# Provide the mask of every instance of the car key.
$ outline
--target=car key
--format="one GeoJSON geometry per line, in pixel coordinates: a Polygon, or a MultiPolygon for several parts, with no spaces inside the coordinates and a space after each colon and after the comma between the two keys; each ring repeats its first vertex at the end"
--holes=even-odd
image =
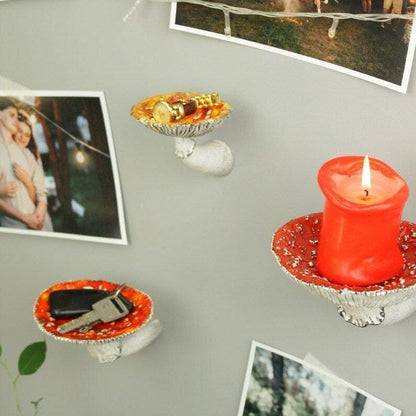
{"type": "MultiPolygon", "coordinates": [[[[49,304],[51,316],[56,319],[72,319],[82,315],[92,310],[92,305],[102,299],[114,294],[116,291],[108,292],[110,291],[91,289],[67,289],[54,291],[49,294],[49,304]]],[[[134,304],[121,294],[119,296],[130,310],[133,308],[134,304]]]]}
{"type": "Polygon", "coordinates": [[[128,308],[119,297],[118,295],[122,287],[120,287],[116,292],[116,293],[97,302],[92,305],[92,310],[79,317],[59,326],[57,329],[60,334],[64,334],[71,331],[87,326],[91,327],[93,324],[97,324],[100,322],[111,322],[126,316],[129,312],[128,308]]]}

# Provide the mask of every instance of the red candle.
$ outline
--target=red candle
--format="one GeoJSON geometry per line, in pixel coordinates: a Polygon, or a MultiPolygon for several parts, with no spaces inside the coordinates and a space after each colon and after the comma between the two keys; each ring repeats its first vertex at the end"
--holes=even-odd
{"type": "Polygon", "coordinates": [[[409,194],[408,185],[402,177],[384,162],[371,158],[367,175],[363,174],[363,156],[345,156],[330,160],[321,167],[318,174],[318,183],[326,199],[322,222],[317,261],[317,268],[323,276],[334,282],[347,285],[365,286],[385,281],[397,274],[403,268],[403,259],[398,243],[399,230],[403,208],[409,194]],[[369,170],[372,178],[368,177],[369,170]]]}

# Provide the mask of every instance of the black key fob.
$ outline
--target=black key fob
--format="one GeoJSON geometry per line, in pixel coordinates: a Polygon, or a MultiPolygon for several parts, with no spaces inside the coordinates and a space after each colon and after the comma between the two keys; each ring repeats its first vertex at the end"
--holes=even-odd
{"type": "MultiPolygon", "coordinates": [[[[62,319],[75,318],[84,314],[92,310],[92,305],[102,299],[109,296],[111,292],[102,290],[88,289],[70,289],[66,290],[59,290],[51,292],[49,296],[50,313],[52,317],[62,319]]],[[[133,303],[120,294],[119,297],[130,311],[134,305],[133,303]]]]}

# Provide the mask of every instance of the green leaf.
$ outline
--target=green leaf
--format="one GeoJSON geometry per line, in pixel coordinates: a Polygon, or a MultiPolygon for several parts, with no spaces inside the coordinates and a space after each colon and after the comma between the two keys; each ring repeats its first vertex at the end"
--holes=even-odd
{"type": "Polygon", "coordinates": [[[18,370],[20,375],[29,375],[33,374],[38,370],[45,360],[46,356],[46,341],[39,341],[41,342],[36,342],[29,345],[23,350],[19,357],[18,364],[18,370]]]}
{"type": "Polygon", "coordinates": [[[2,347],[0,344],[0,357],[2,354],[2,347]]]}
{"type": "Polygon", "coordinates": [[[36,407],[38,406],[41,400],[43,400],[43,397],[39,398],[39,399],[35,401],[31,401],[30,403],[34,405],[36,407]]]}
{"type": "Polygon", "coordinates": [[[40,401],[43,400],[43,397],[42,397],[40,398],[39,399],[35,401],[31,401],[30,403],[35,407],[36,410],[39,406],[40,401]]]}

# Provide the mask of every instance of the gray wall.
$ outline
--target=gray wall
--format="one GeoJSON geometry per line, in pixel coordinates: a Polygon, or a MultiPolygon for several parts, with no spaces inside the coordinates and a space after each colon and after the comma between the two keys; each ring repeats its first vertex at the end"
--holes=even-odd
{"type": "MultiPolygon", "coordinates": [[[[407,180],[411,190],[416,190],[414,155],[414,119],[415,83],[413,75],[406,95],[314,65],[255,49],[168,29],[170,5],[145,2],[125,25],[122,20],[133,0],[105,1],[98,0],[36,1],[16,0],[0,4],[0,74],[33,89],[64,90],[103,90],[106,94],[119,167],[129,239],[128,247],[7,234],[0,234],[1,269],[0,338],[4,357],[13,365],[24,345],[43,338],[32,319],[32,307],[40,291],[59,281],[87,278],[123,281],[150,294],[155,302],[155,316],[166,326],[160,338],[146,350],[103,366],[91,358],[85,348],[48,339],[47,360],[37,375],[19,380],[23,402],[43,396],[43,415],[90,415],[131,414],[200,416],[237,414],[251,341],[255,339],[300,357],[311,351],[338,375],[411,414],[416,412],[414,397],[416,315],[386,328],[359,329],[345,322],[337,315],[335,306],[295,285],[281,272],[270,250],[272,235],[277,228],[292,218],[322,210],[323,199],[316,182],[316,172],[327,159],[346,154],[369,154],[395,167],[407,180]],[[236,161],[232,174],[222,178],[209,177],[186,168],[174,155],[172,141],[140,126],[129,114],[130,107],[144,97],[178,90],[217,91],[235,109],[229,120],[209,137],[223,139],[232,147],[236,161]]],[[[14,415],[12,392],[4,374],[0,374],[0,414],[14,415]]],[[[403,217],[415,221],[416,201],[412,192],[403,217]]]]}

